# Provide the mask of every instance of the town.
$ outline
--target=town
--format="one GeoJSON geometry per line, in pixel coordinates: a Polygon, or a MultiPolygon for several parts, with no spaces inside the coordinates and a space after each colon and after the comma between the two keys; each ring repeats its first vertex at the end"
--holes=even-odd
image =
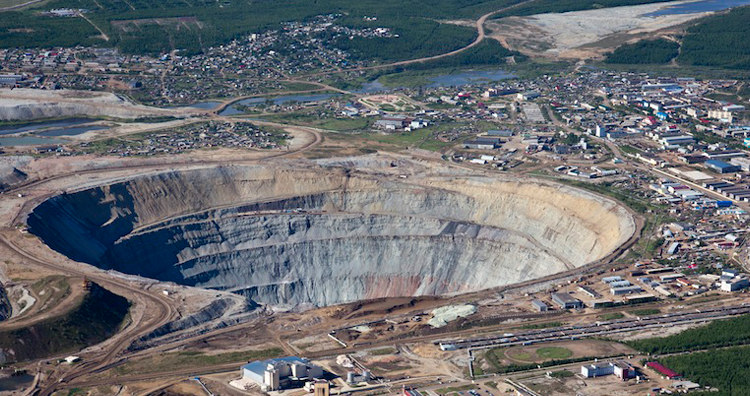
{"type": "MultiPolygon", "coordinates": [[[[750,355],[750,246],[747,241],[750,204],[750,115],[746,80],[691,74],[691,70],[664,67],[653,71],[573,65],[518,66],[515,54],[494,66],[423,68],[425,60],[385,63],[338,47],[359,39],[398,40],[399,34],[374,16],[357,17],[338,11],[269,26],[197,53],[128,54],[114,47],[0,48],[0,222],[0,251],[6,257],[0,297],[8,301],[9,332],[31,315],[76,307],[110,321],[107,336],[45,354],[25,338],[65,328],[69,322],[49,320],[16,338],[24,340],[17,350],[0,348],[0,381],[10,378],[43,394],[265,395],[385,395],[424,396],[734,394],[724,375],[705,371],[720,359],[736,363],[750,355]]],[[[92,13],[83,7],[46,10],[49,19],[86,18],[92,13]]],[[[141,28],[137,19],[113,21],[124,31],[141,28]]]]}

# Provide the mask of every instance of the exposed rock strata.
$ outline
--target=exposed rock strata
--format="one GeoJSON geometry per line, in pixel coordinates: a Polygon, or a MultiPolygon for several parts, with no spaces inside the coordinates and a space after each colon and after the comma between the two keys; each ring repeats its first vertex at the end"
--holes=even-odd
{"type": "Polygon", "coordinates": [[[156,174],[52,198],[38,206],[29,218],[30,231],[67,256],[104,268],[194,286],[233,291],[258,302],[279,305],[315,304],[326,305],[375,297],[443,294],[477,290],[528,280],[584,265],[607,254],[633,235],[633,219],[616,203],[588,193],[554,184],[472,178],[449,179],[425,177],[407,181],[385,181],[339,169],[300,169],[253,167],[228,167],[156,174]]]}

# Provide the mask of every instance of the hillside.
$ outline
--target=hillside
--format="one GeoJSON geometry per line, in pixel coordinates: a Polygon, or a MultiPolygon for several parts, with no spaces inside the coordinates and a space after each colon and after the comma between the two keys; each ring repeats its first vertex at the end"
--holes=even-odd
{"type": "MultiPolygon", "coordinates": [[[[334,13],[342,14],[346,17],[340,22],[349,27],[369,26],[390,28],[400,37],[390,40],[354,40],[346,47],[361,58],[374,58],[386,61],[434,55],[456,49],[471,42],[476,33],[473,27],[442,23],[439,20],[474,19],[485,13],[521,2],[521,0],[404,0],[366,0],[353,2],[342,0],[323,0],[319,1],[293,0],[281,2],[262,0],[252,2],[195,0],[188,1],[164,0],[53,0],[21,11],[3,12],[0,21],[0,47],[45,47],[82,45],[115,46],[128,53],[161,53],[174,49],[181,49],[187,54],[200,52],[208,48],[248,34],[271,29],[279,29],[282,22],[304,20],[313,16],[334,13]],[[83,9],[83,17],[52,17],[44,12],[58,8],[83,9]]],[[[601,7],[603,3],[589,0],[568,0],[563,5],[546,0],[531,8],[519,8],[520,13],[535,11],[561,11],[601,7]]],[[[607,0],[603,6],[653,2],[653,0],[607,0]]]]}
{"type": "Polygon", "coordinates": [[[126,299],[107,290],[92,282],[90,290],[75,309],[63,316],[49,319],[27,327],[0,332],[0,362],[4,363],[30,360],[63,353],[72,352],[103,341],[111,336],[118,330],[127,314],[130,304],[126,299]]]}
{"type": "Polygon", "coordinates": [[[750,70],[750,19],[750,6],[733,9],[729,12],[711,16],[702,19],[692,26],[688,28],[679,45],[666,39],[648,40],[641,41],[634,44],[626,44],[619,47],[605,59],[607,63],[631,64],[665,64],[676,57],[678,64],[688,66],[707,66],[734,69],[750,70]]]}
{"type": "Polygon", "coordinates": [[[687,34],[683,40],[678,60],[679,64],[702,66],[716,66],[734,69],[750,69],[750,7],[743,7],[732,10],[728,13],[709,17],[688,29],[687,34]]]}

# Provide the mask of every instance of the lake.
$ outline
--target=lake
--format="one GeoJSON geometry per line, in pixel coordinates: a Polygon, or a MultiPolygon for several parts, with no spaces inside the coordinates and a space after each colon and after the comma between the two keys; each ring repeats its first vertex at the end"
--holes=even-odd
{"type": "Polygon", "coordinates": [[[706,12],[719,11],[739,6],[750,5],[750,0],[702,0],[700,1],[672,5],[657,11],[646,14],[643,16],[653,17],[666,15],[687,14],[706,12]]]}
{"type": "Polygon", "coordinates": [[[73,127],[68,128],[52,129],[41,132],[35,133],[35,135],[49,137],[68,136],[72,136],[82,134],[90,131],[103,130],[109,129],[109,126],[97,125],[91,125],[87,126],[73,127]]]}
{"type": "Polygon", "coordinates": [[[62,144],[70,142],[64,139],[46,138],[35,136],[22,136],[20,137],[10,137],[0,138],[0,146],[21,146],[62,144]]]}
{"type": "Polygon", "coordinates": [[[0,378],[0,391],[20,391],[31,384],[33,382],[34,376],[27,374],[23,374],[21,375],[8,376],[0,378]]]}
{"type": "MultiPolygon", "coordinates": [[[[516,76],[502,69],[494,70],[466,70],[448,74],[444,74],[427,78],[430,82],[421,86],[429,88],[454,87],[487,82],[494,82],[509,79],[517,77],[516,76]]],[[[406,87],[389,87],[384,85],[378,79],[370,82],[363,84],[361,88],[352,92],[366,94],[391,91],[406,87]]]]}
{"type": "Polygon", "coordinates": [[[433,82],[425,86],[431,88],[460,86],[487,82],[494,82],[514,78],[514,75],[503,70],[497,69],[499,70],[468,70],[457,73],[447,74],[429,78],[433,82]]]}
{"type": "Polygon", "coordinates": [[[218,101],[205,101],[203,102],[199,102],[191,104],[185,107],[209,110],[213,109],[217,107],[222,103],[218,101]]]}
{"type": "Polygon", "coordinates": [[[97,120],[86,118],[72,118],[63,120],[44,122],[0,127],[0,135],[14,134],[18,133],[27,132],[50,128],[61,128],[84,124],[96,121],[97,120]]]}

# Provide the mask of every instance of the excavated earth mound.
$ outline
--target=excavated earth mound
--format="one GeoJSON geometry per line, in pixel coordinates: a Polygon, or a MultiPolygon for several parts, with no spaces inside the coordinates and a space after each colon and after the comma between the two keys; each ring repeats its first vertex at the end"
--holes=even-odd
{"type": "Polygon", "coordinates": [[[417,177],[393,180],[326,166],[304,170],[280,167],[237,166],[151,174],[116,183],[56,196],[37,206],[28,218],[30,232],[42,238],[49,246],[71,258],[103,268],[186,285],[224,290],[244,295],[256,302],[282,306],[309,304],[320,306],[379,297],[447,294],[480,290],[532,279],[579,267],[607,255],[631,237],[635,228],[633,218],[617,203],[587,192],[547,182],[490,179],[482,177],[417,177]]]}

